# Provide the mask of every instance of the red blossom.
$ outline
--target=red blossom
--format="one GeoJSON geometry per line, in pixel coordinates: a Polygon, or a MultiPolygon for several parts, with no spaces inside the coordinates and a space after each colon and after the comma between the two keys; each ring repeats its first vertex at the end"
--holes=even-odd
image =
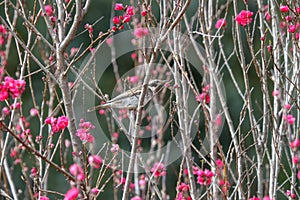
{"type": "Polygon", "coordinates": [[[154,173],[154,177],[158,177],[167,175],[166,174],[166,170],[165,167],[162,163],[158,162],[156,163],[155,163],[151,170],[152,173],[154,173]]]}
{"type": "Polygon", "coordinates": [[[45,8],[46,15],[49,16],[53,15],[53,10],[51,5],[45,5],[44,10],[45,8]]]}

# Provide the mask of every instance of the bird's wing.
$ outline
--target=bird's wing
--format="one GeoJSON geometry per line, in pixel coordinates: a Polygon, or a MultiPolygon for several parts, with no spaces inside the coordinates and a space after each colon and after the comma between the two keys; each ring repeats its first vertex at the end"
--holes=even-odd
{"type": "MultiPolygon", "coordinates": [[[[123,99],[135,93],[137,94],[135,95],[139,95],[140,93],[141,92],[136,93],[136,90],[140,89],[138,88],[140,87],[136,87],[132,88],[123,93],[121,93],[121,94],[106,102],[107,103],[109,103],[123,99]]],[[[138,99],[138,96],[137,97],[138,99]]]]}

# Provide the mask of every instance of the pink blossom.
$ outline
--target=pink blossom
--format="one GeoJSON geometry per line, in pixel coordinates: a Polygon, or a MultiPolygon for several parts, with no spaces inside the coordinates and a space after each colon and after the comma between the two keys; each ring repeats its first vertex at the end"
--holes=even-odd
{"type": "Polygon", "coordinates": [[[80,181],[84,180],[84,174],[83,170],[79,165],[75,163],[76,164],[72,164],[69,168],[69,170],[72,175],[76,177],[76,179],[80,181]]]}
{"type": "Polygon", "coordinates": [[[135,196],[130,199],[131,200],[142,200],[142,198],[138,196],[135,196]]]}
{"type": "Polygon", "coordinates": [[[111,37],[110,37],[106,39],[106,44],[110,46],[113,42],[113,38],[111,37]]]}
{"type": "Polygon", "coordinates": [[[64,200],[76,200],[79,194],[79,190],[77,188],[73,188],[69,190],[68,190],[66,194],[65,195],[64,200]]]}
{"type": "Polygon", "coordinates": [[[292,125],[292,123],[293,125],[296,119],[292,114],[286,115],[284,113],[283,118],[284,120],[288,122],[288,123],[292,125]]]}
{"type": "Polygon", "coordinates": [[[0,36],[0,46],[4,45],[5,43],[5,38],[2,36],[0,36]]]}
{"type": "Polygon", "coordinates": [[[158,177],[167,175],[166,174],[166,170],[165,167],[162,163],[158,162],[156,163],[155,163],[151,170],[152,173],[154,173],[154,177],[158,177]]]}
{"type": "Polygon", "coordinates": [[[92,187],[91,192],[93,195],[99,195],[97,194],[101,191],[97,188],[93,188],[92,187]]]}
{"type": "Polygon", "coordinates": [[[212,177],[214,176],[214,173],[207,169],[203,170],[198,170],[196,173],[198,177],[197,178],[197,183],[199,183],[201,185],[210,185],[212,181],[212,177]]]}
{"type": "Polygon", "coordinates": [[[105,114],[105,110],[104,109],[100,109],[99,112],[100,115],[104,115],[105,114]]]}
{"type": "Polygon", "coordinates": [[[137,38],[141,38],[146,35],[148,34],[148,29],[146,28],[138,27],[140,28],[136,28],[134,31],[134,36],[137,38]]]}
{"type": "Polygon", "coordinates": [[[118,10],[123,10],[124,8],[122,3],[116,3],[115,6],[115,8],[113,9],[118,10]]]}
{"type": "Polygon", "coordinates": [[[39,200],[49,200],[49,198],[45,196],[41,196],[40,195],[39,200]]]}
{"type": "Polygon", "coordinates": [[[37,170],[34,166],[31,170],[31,175],[32,177],[36,177],[37,175],[37,170]]]}
{"type": "Polygon", "coordinates": [[[88,161],[91,166],[97,169],[101,167],[100,166],[103,162],[102,158],[98,155],[92,155],[88,157],[88,161]]]}
{"type": "Polygon", "coordinates": [[[53,15],[53,10],[51,5],[45,5],[44,10],[45,8],[46,15],[49,16],[53,15]]]}
{"type": "Polygon", "coordinates": [[[137,76],[130,76],[132,77],[128,77],[128,81],[131,83],[137,83],[139,81],[139,77],[137,76]]]}
{"type": "Polygon", "coordinates": [[[91,25],[87,23],[87,24],[84,25],[84,28],[87,29],[90,34],[94,33],[93,32],[93,28],[92,25],[91,25]]]}
{"type": "Polygon", "coordinates": [[[289,110],[291,107],[291,105],[287,103],[286,105],[285,103],[284,107],[283,105],[284,109],[289,110]]]}
{"type": "Polygon", "coordinates": [[[299,162],[299,158],[296,156],[295,155],[292,159],[292,161],[294,164],[298,164],[299,162]]]}
{"type": "Polygon", "coordinates": [[[285,17],[286,21],[291,22],[292,21],[292,17],[289,15],[285,17]]]}
{"type": "Polygon", "coordinates": [[[297,7],[296,10],[297,13],[300,13],[300,7],[297,7]]]}
{"type": "Polygon", "coordinates": [[[8,107],[4,107],[2,110],[2,112],[4,115],[8,115],[10,113],[10,109],[8,107]]]}
{"type": "Polygon", "coordinates": [[[300,181],[300,169],[297,174],[297,177],[300,181]]]}
{"type": "Polygon", "coordinates": [[[115,24],[119,24],[121,22],[119,17],[118,16],[114,16],[116,17],[113,17],[113,23],[115,24]]]}
{"type": "Polygon", "coordinates": [[[296,31],[296,26],[292,24],[290,26],[289,24],[288,31],[288,32],[293,33],[296,31]]]}
{"type": "Polygon", "coordinates": [[[218,29],[222,28],[226,26],[226,20],[223,18],[221,18],[216,22],[215,27],[218,29]]]}
{"type": "Polygon", "coordinates": [[[279,90],[275,90],[272,92],[272,96],[275,97],[280,95],[280,91],[279,90]]]}
{"type": "Polygon", "coordinates": [[[39,113],[37,109],[35,108],[31,108],[30,110],[30,114],[33,118],[33,116],[37,116],[39,113]]]}
{"type": "Polygon", "coordinates": [[[293,149],[298,149],[296,148],[300,147],[300,141],[297,137],[295,140],[290,143],[290,147],[293,149]]]}
{"type": "Polygon", "coordinates": [[[112,144],[112,146],[110,150],[112,153],[115,153],[119,151],[119,145],[117,144],[112,144]]]}
{"type": "Polygon", "coordinates": [[[215,125],[217,126],[221,126],[222,124],[222,115],[221,114],[217,114],[215,120],[215,125]]]}
{"type": "Polygon", "coordinates": [[[57,121],[57,125],[61,131],[62,130],[65,129],[68,125],[68,117],[66,116],[62,116],[58,117],[57,121]]]}
{"type": "Polygon", "coordinates": [[[222,160],[221,159],[217,159],[216,161],[216,165],[220,168],[223,168],[224,165],[222,160]]]}
{"type": "Polygon", "coordinates": [[[129,15],[125,15],[123,19],[123,22],[126,23],[130,22],[131,18],[129,15]]]}
{"type": "Polygon", "coordinates": [[[273,198],[268,197],[270,196],[266,196],[262,198],[264,199],[262,200],[273,200],[273,198]]]}
{"type": "Polygon", "coordinates": [[[269,12],[267,12],[269,11],[265,12],[265,17],[267,21],[270,21],[271,20],[271,16],[269,12]]]}
{"type": "Polygon", "coordinates": [[[132,6],[128,6],[126,10],[126,13],[131,16],[134,15],[134,7],[132,6]]]}
{"type": "Polygon", "coordinates": [[[283,13],[290,11],[289,10],[288,6],[280,6],[280,11],[283,13]]]}
{"type": "Polygon", "coordinates": [[[236,16],[235,21],[236,19],[237,23],[243,26],[245,26],[250,23],[252,22],[252,18],[251,17],[253,16],[253,12],[247,10],[243,10],[236,16]]]}
{"type": "Polygon", "coordinates": [[[76,135],[78,137],[84,142],[93,143],[94,141],[94,136],[90,133],[89,132],[95,128],[91,123],[92,122],[86,122],[82,119],[81,119],[79,124],[80,128],[77,130],[76,135]]]}

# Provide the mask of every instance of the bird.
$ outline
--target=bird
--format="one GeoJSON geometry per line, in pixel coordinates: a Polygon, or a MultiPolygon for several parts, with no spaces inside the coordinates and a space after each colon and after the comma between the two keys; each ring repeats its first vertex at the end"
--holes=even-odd
{"type": "MultiPolygon", "coordinates": [[[[135,110],[138,106],[139,99],[142,89],[142,85],[129,89],[103,104],[96,106],[87,110],[89,112],[100,109],[109,108],[114,108],[130,110],[135,110]]],[[[170,81],[155,79],[149,81],[147,92],[144,101],[144,105],[148,103],[159,91],[159,89],[166,83],[170,81]]]]}

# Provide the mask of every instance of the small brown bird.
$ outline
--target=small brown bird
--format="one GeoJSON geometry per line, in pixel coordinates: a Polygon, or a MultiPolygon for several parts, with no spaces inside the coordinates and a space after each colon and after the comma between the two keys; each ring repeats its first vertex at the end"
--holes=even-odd
{"type": "MultiPolygon", "coordinates": [[[[88,110],[88,112],[104,108],[115,108],[122,109],[133,110],[137,108],[139,99],[142,89],[142,85],[135,87],[128,90],[108,101],[104,104],[100,105],[97,106],[88,110]]],[[[150,80],[144,102],[145,102],[146,105],[152,98],[158,92],[160,87],[168,81],[155,79],[156,80],[150,80]]]]}

